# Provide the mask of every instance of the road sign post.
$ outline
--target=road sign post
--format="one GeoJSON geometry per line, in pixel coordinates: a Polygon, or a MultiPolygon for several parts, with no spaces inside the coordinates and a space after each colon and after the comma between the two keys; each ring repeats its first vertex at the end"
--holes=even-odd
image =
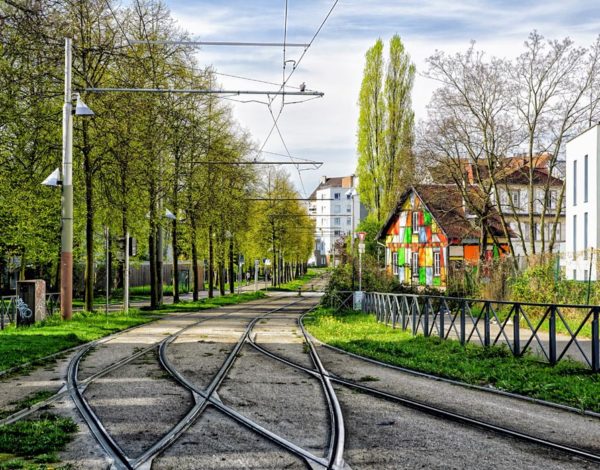
{"type": "Polygon", "coordinates": [[[363,293],[362,288],[362,256],[365,252],[365,245],[364,241],[366,237],[366,232],[357,232],[359,240],[358,248],[359,256],[359,287],[358,292],[354,292],[354,302],[353,302],[355,310],[362,310],[363,293]]]}

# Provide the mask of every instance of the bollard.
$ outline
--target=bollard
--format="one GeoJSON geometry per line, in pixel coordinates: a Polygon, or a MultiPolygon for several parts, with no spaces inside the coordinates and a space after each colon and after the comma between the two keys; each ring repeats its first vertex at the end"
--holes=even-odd
{"type": "Polygon", "coordinates": [[[301,287],[299,287],[298,290],[298,296],[301,296],[301,287]]]}

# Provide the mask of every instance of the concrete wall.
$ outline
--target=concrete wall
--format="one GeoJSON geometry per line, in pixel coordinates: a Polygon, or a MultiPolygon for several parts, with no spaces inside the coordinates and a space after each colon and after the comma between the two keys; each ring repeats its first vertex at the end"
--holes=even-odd
{"type": "MultiPolygon", "coordinates": [[[[600,206],[598,202],[599,192],[598,180],[600,176],[599,154],[600,146],[600,126],[596,125],[568,142],[566,148],[566,233],[565,240],[566,262],[565,266],[567,279],[586,280],[586,274],[590,269],[589,248],[600,248],[598,223],[600,206]],[[585,155],[588,156],[588,187],[587,202],[585,198],[585,155]],[[587,226],[587,248],[585,244],[584,221],[586,212],[588,221],[587,226]],[[576,161],[576,175],[574,163],[576,161]]],[[[597,275],[594,261],[591,265],[591,279],[596,281],[597,275]]]]}

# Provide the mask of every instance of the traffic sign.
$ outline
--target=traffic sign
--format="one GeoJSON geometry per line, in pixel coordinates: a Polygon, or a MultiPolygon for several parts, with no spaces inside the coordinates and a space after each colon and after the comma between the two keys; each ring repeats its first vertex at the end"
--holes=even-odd
{"type": "Polygon", "coordinates": [[[360,254],[364,254],[365,252],[365,243],[361,242],[360,244],[359,242],[358,249],[360,254]]]}

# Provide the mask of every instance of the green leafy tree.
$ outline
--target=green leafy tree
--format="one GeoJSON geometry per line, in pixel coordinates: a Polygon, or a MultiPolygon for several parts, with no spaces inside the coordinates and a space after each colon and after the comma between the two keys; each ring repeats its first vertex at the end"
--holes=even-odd
{"type": "Polygon", "coordinates": [[[360,108],[357,139],[359,190],[363,203],[374,213],[377,220],[382,221],[397,202],[397,198],[413,179],[414,161],[412,150],[413,140],[414,114],[412,110],[411,95],[415,70],[399,36],[395,34],[390,41],[389,59],[386,66],[383,57],[383,43],[380,38],[366,53],[364,72],[358,103],[360,108]]]}

